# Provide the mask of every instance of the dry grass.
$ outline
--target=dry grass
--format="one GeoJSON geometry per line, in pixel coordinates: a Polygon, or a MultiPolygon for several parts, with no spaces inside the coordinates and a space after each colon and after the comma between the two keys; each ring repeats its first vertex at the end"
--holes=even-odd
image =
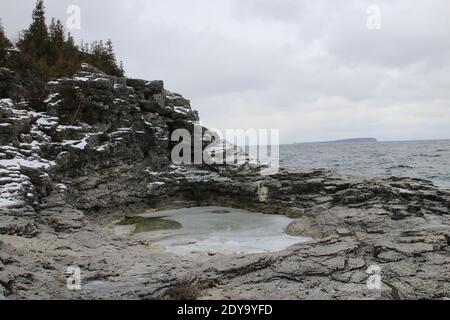
{"type": "Polygon", "coordinates": [[[214,286],[213,282],[208,280],[186,279],[181,279],[173,285],[173,286],[166,290],[163,296],[164,299],[173,300],[195,300],[200,297],[205,290],[214,286]]]}

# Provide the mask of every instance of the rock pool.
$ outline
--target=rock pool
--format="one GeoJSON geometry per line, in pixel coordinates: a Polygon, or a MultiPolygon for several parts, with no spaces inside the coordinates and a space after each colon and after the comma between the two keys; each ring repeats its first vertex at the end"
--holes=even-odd
{"type": "Polygon", "coordinates": [[[310,238],[288,236],[284,231],[292,220],[284,216],[255,213],[237,209],[218,207],[197,207],[143,214],[140,217],[158,220],[163,219],[181,224],[181,228],[166,229],[139,233],[135,235],[140,238],[165,247],[167,252],[183,255],[192,253],[227,254],[259,253],[280,251],[294,244],[310,240],[310,238]]]}

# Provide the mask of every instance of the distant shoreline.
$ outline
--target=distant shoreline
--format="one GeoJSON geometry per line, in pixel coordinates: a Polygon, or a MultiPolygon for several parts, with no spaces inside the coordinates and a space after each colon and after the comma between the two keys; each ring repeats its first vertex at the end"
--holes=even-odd
{"type": "Polygon", "coordinates": [[[348,139],[336,140],[324,141],[302,142],[289,143],[285,143],[279,144],[285,146],[292,145],[313,144],[324,144],[345,143],[366,143],[370,142],[377,143],[386,143],[405,142],[405,143],[409,142],[440,141],[450,141],[450,138],[444,139],[430,139],[408,140],[390,140],[380,141],[375,138],[356,138],[354,139],[348,139]]]}

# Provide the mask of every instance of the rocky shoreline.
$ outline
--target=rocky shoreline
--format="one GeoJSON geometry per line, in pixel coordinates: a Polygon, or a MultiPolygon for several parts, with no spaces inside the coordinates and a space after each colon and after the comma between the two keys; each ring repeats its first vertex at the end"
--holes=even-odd
{"type": "Polygon", "coordinates": [[[35,111],[26,102],[17,98],[24,89],[11,70],[0,68],[0,90],[9,96],[0,101],[0,299],[161,299],[169,298],[236,299],[450,299],[450,192],[437,188],[427,181],[407,178],[369,179],[340,175],[324,170],[300,171],[281,170],[277,175],[260,176],[260,166],[247,165],[175,166],[170,162],[171,134],[176,128],[192,131],[199,117],[186,98],[166,90],[162,82],[111,77],[86,64],[73,78],[51,80],[45,110],[35,111]],[[234,256],[218,255],[176,256],[165,252],[151,243],[133,237],[116,235],[110,223],[111,218],[152,209],[193,207],[194,206],[221,206],[260,212],[285,215],[295,220],[287,229],[287,234],[313,237],[314,241],[292,246],[282,252],[234,256]],[[65,273],[68,266],[79,266],[82,271],[83,290],[78,291],[67,290],[65,273]],[[382,283],[381,290],[371,290],[366,286],[371,266],[379,267],[382,283]]]}

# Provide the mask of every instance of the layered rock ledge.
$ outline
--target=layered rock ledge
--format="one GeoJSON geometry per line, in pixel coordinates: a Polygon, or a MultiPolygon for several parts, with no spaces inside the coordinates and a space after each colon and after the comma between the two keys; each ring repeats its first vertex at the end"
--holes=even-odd
{"type": "Polygon", "coordinates": [[[46,110],[38,112],[17,97],[22,89],[11,71],[0,68],[1,90],[11,98],[0,99],[0,298],[12,299],[93,298],[146,299],[189,297],[193,298],[328,299],[450,299],[450,191],[435,188],[431,182],[408,178],[366,179],[340,175],[324,170],[300,171],[283,170],[271,176],[261,176],[259,167],[251,165],[175,166],[170,161],[172,131],[179,129],[193,130],[199,116],[181,95],[167,91],[162,82],[111,77],[84,64],[82,70],[74,77],[50,81],[46,110]],[[313,237],[314,241],[293,246],[281,252],[249,255],[181,257],[166,253],[147,242],[115,235],[110,224],[112,217],[151,209],[210,205],[231,207],[266,213],[283,214],[294,219],[287,229],[287,234],[313,237]],[[66,288],[66,268],[74,264],[83,270],[83,290],[71,291],[66,288]],[[381,271],[381,290],[367,288],[368,270],[375,266],[381,271]]]}

